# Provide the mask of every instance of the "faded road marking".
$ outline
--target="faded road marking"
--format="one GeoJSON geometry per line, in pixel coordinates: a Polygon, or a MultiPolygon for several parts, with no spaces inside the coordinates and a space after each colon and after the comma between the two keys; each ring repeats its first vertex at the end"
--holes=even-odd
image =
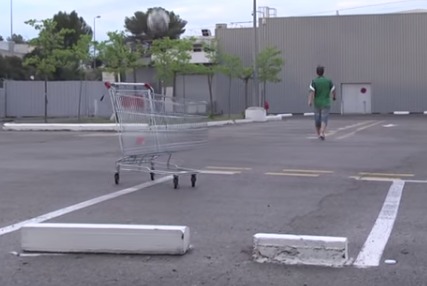
{"type": "Polygon", "coordinates": [[[317,174],[300,173],[265,173],[266,175],[275,176],[287,176],[304,177],[318,177],[321,175],[317,174]]]}
{"type": "Polygon", "coordinates": [[[380,122],[375,122],[375,123],[364,126],[357,129],[356,130],[341,136],[336,139],[341,140],[349,137],[354,135],[358,132],[366,129],[377,125],[382,123],[384,121],[378,121],[380,122]]]}
{"type": "Polygon", "coordinates": [[[30,219],[7,226],[0,229],[0,236],[16,231],[20,229],[24,226],[31,223],[40,223],[63,215],[85,208],[95,205],[99,203],[132,193],[167,181],[172,179],[172,176],[167,176],[151,182],[144,183],[130,188],[125,189],[105,195],[95,198],[64,208],[30,219]]]}

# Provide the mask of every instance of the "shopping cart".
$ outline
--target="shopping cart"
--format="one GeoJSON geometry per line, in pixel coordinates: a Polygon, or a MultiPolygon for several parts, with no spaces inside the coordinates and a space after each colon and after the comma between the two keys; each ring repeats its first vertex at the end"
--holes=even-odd
{"type": "Polygon", "coordinates": [[[179,175],[191,175],[191,187],[195,187],[198,171],[194,169],[184,168],[172,163],[171,158],[174,153],[193,149],[207,141],[208,134],[206,110],[207,102],[190,102],[183,100],[179,100],[155,93],[150,85],[143,83],[108,83],[104,83],[109,91],[115,117],[119,133],[119,138],[122,156],[116,163],[116,171],[114,175],[115,184],[119,184],[121,170],[132,171],[141,171],[149,173],[151,180],[155,180],[155,175],[173,175],[173,181],[174,189],[178,188],[179,182],[179,175]]]}

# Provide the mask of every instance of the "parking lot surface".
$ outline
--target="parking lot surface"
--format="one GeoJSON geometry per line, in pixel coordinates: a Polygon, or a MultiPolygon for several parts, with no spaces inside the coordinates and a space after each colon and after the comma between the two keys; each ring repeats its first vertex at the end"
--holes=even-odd
{"type": "Polygon", "coordinates": [[[193,189],[188,177],[180,177],[180,187],[175,190],[171,180],[105,200],[97,198],[150,181],[149,174],[137,172],[123,172],[119,186],[114,184],[114,162],[121,156],[117,134],[92,132],[0,132],[0,285],[74,285],[352,285],[424,285],[427,279],[425,247],[427,218],[424,214],[427,201],[427,186],[426,117],[422,116],[332,116],[325,142],[315,138],[312,117],[294,117],[282,121],[209,128],[209,143],[197,149],[176,154],[173,158],[181,165],[204,170],[193,189]],[[185,225],[190,228],[192,249],[182,256],[97,255],[90,254],[38,255],[20,253],[20,225],[33,219],[39,222],[185,225]],[[255,263],[252,258],[253,236],[257,233],[272,233],[348,237],[350,262],[343,269],[312,266],[292,266],[255,263]],[[380,213],[391,187],[396,181],[404,183],[396,217],[382,217],[380,213]],[[391,225],[390,236],[385,234],[373,245],[371,235],[385,224],[391,225]],[[369,255],[379,254],[379,265],[363,268],[357,266],[371,261],[369,255]],[[87,207],[67,208],[88,200],[93,200],[87,207]]]}

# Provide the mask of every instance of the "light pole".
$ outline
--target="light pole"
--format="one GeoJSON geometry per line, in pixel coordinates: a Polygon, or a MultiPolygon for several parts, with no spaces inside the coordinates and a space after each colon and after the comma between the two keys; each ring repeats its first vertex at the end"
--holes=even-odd
{"type": "Polygon", "coordinates": [[[95,17],[94,16],[93,25],[94,29],[93,30],[93,40],[94,44],[93,53],[93,67],[95,70],[96,66],[96,19],[98,19],[102,17],[99,15],[95,17]]]}
{"type": "Polygon", "coordinates": [[[12,42],[13,36],[13,0],[10,0],[10,38],[12,42]]]}
{"type": "Polygon", "coordinates": [[[256,0],[253,0],[253,30],[254,34],[253,59],[253,92],[252,105],[254,106],[258,106],[259,104],[259,92],[258,73],[258,69],[256,61],[258,52],[258,43],[257,22],[257,7],[256,0]]]}

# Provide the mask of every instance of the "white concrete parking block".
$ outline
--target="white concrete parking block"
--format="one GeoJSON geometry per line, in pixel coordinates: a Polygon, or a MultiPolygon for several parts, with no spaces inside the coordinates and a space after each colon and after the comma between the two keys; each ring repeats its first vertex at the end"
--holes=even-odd
{"type": "Polygon", "coordinates": [[[347,263],[348,257],[348,242],[347,238],[339,237],[300,236],[294,235],[258,233],[254,237],[254,253],[253,251],[254,260],[259,263],[272,263],[294,265],[310,265],[334,267],[342,267],[347,263]]]}
{"type": "Polygon", "coordinates": [[[392,113],[395,115],[408,115],[411,113],[408,111],[396,111],[392,113]]]}
{"type": "Polygon", "coordinates": [[[172,255],[182,255],[186,253],[190,246],[190,232],[188,226],[168,226],[146,225],[93,224],[40,223],[42,224],[28,224],[21,229],[21,243],[22,251],[27,252],[70,253],[102,253],[125,254],[172,255]]]}
{"type": "Polygon", "coordinates": [[[51,123],[46,124],[42,123],[5,123],[2,128],[7,131],[117,131],[117,124],[73,124],[51,123]]]}

